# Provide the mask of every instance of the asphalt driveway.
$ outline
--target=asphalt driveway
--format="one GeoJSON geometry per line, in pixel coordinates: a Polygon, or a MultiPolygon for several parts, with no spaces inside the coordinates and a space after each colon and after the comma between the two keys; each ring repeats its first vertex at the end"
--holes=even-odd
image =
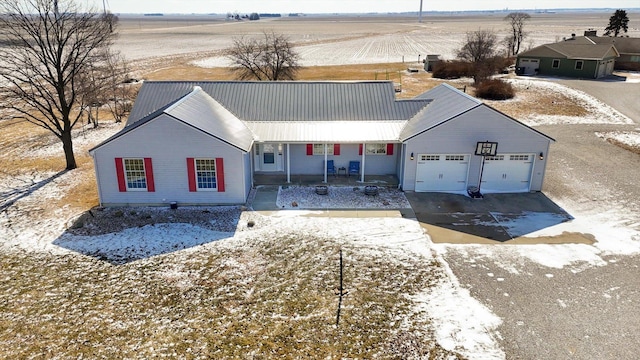
{"type": "Polygon", "coordinates": [[[640,124],[640,106],[638,102],[638,96],[640,93],[640,82],[623,82],[619,76],[611,76],[604,79],[565,79],[557,81],[564,85],[584,92],[609,105],[631,119],[637,124],[640,124]]]}

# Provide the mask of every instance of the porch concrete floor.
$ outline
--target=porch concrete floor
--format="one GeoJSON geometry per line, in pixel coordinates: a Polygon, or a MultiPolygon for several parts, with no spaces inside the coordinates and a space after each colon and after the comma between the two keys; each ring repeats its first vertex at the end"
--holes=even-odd
{"type": "Polygon", "coordinates": [[[399,183],[397,176],[393,175],[365,175],[365,182],[360,181],[361,177],[353,175],[349,176],[343,174],[337,175],[328,175],[326,184],[323,175],[290,175],[291,182],[287,184],[287,178],[286,174],[280,173],[276,174],[254,174],[254,185],[307,185],[311,186],[318,185],[343,186],[359,186],[372,185],[392,187],[397,187],[399,183]]]}

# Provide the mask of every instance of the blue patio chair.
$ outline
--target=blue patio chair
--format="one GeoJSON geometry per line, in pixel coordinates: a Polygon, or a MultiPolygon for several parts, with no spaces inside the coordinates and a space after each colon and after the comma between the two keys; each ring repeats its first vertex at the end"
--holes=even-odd
{"type": "Polygon", "coordinates": [[[354,174],[355,175],[359,175],[360,171],[360,162],[358,161],[351,161],[349,162],[348,175],[354,174]]]}
{"type": "Polygon", "coordinates": [[[336,175],[336,168],[334,165],[334,161],[332,160],[328,160],[326,164],[327,170],[327,174],[333,174],[335,177],[336,175]]]}

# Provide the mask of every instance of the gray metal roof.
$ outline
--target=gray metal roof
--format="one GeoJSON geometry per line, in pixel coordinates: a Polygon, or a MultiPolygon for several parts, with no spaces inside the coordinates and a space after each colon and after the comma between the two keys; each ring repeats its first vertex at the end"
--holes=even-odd
{"type": "Polygon", "coordinates": [[[481,101],[466,94],[445,83],[444,83],[416,97],[418,98],[431,99],[432,103],[407,122],[399,137],[402,142],[436,126],[477,106],[482,105],[481,101]]]}
{"type": "Polygon", "coordinates": [[[195,87],[191,93],[185,96],[164,111],[166,113],[202,131],[245,151],[249,151],[253,142],[253,134],[242,121],[238,119],[221,105],[207,94],[200,87],[195,87]]]}
{"type": "Polygon", "coordinates": [[[254,137],[252,133],[243,122],[238,119],[198,87],[195,87],[192,92],[181,97],[181,98],[166,105],[137,121],[132,123],[128,123],[123,129],[88,151],[91,153],[96,149],[125,134],[136,128],[141,126],[155,119],[164,114],[171,116],[176,119],[225,142],[245,151],[249,151],[253,142],[254,137]],[[216,122],[211,120],[216,118],[216,122]]]}
{"type": "Polygon", "coordinates": [[[548,49],[569,59],[600,60],[610,57],[616,57],[620,55],[612,44],[596,44],[581,42],[575,42],[567,40],[561,42],[541,45],[532,49],[518,54],[518,57],[531,57],[540,56],[545,57],[548,49]]]}
{"type": "Polygon", "coordinates": [[[231,81],[209,82],[145,82],[141,88],[129,118],[128,126],[160,108],[192,91],[195,86],[199,86],[205,92],[241,120],[248,121],[334,121],[408,120],[428,104],[429,100],[396,100],[392,82],[384,81],[340,82],[247,82],[231,81]]]}

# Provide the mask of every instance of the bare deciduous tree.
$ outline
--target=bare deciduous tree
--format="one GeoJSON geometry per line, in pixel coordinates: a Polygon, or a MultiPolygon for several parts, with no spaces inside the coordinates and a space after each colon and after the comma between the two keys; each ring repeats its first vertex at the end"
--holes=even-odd
{"type": "Polygon", "coordinates": [[[105,49],[105,52],[100,52],[94,60],[90,64],[80,78],[80,82],[82,87],[81,105],[80,106],[87,115],[88,121],[96,127],[98,126],[99,114],[100,109],[106,106],[116,122],[121,122],[126,115],[130,112],[135,95],[133,85],[129,84],[130,75],[126,63],[119,53],[113,53],[105,49]]]}
{"type": "Polygon", "coordinates": [[[0,38],[7,45],[0,47],[0,80],[4,83],[0,91],[0,106],[18,113],[32,123],[50,131],[62,141],[66,162],[66,169],[70,170],[77,167],[73,150],[72,129],[82,117],[82,107],[86,106],[89,96],[85,93],[88,84],[82,85],[82,78],[87,76],[92,63],[99,60],[100,54],[111,45],[115,36],[114,30],[115,24],[113,16],[99,14],[88,9],[83,9],[72,0],[3,0],[0,4],[0,38]]]}
{"type": "Polygon", "coordinates": [[[525,22],[529,20],[531,17],[529,14],[521,12],[512,12],[503,19],[510,24],[511,30],[511,34],[505,38],[505,42],[508,47],[508,56],[518,55],[522,44],[526,35],[526,32],[524,32],[524,28],[525,22]]]}
{"type": "Polygon", "coordinates": [[[475,84],[479,84],[480,82],[496,72],[502,63],[502,59],[496,56],[497,38],[496,34],[492,31],[480,29],[466,34],[466,39],[461,49],[457,50],[457,57],[468,62],[472,63],[474,67],[473,76],[475,84]]]}
{"type": "Polygon", "coordinates": [[[259,80],[294,80],[299,68],[299,55],[294,49],[288,38],[283,35],[278,35],[272,32],[271,33],[263,32],[263,39],[250,38],[242,37],[234,39],[234,44],[232,49],[230,49],[227,56],[234,63],[233,70],[237,75],[240,80],[254,79],[259,80]]]}

